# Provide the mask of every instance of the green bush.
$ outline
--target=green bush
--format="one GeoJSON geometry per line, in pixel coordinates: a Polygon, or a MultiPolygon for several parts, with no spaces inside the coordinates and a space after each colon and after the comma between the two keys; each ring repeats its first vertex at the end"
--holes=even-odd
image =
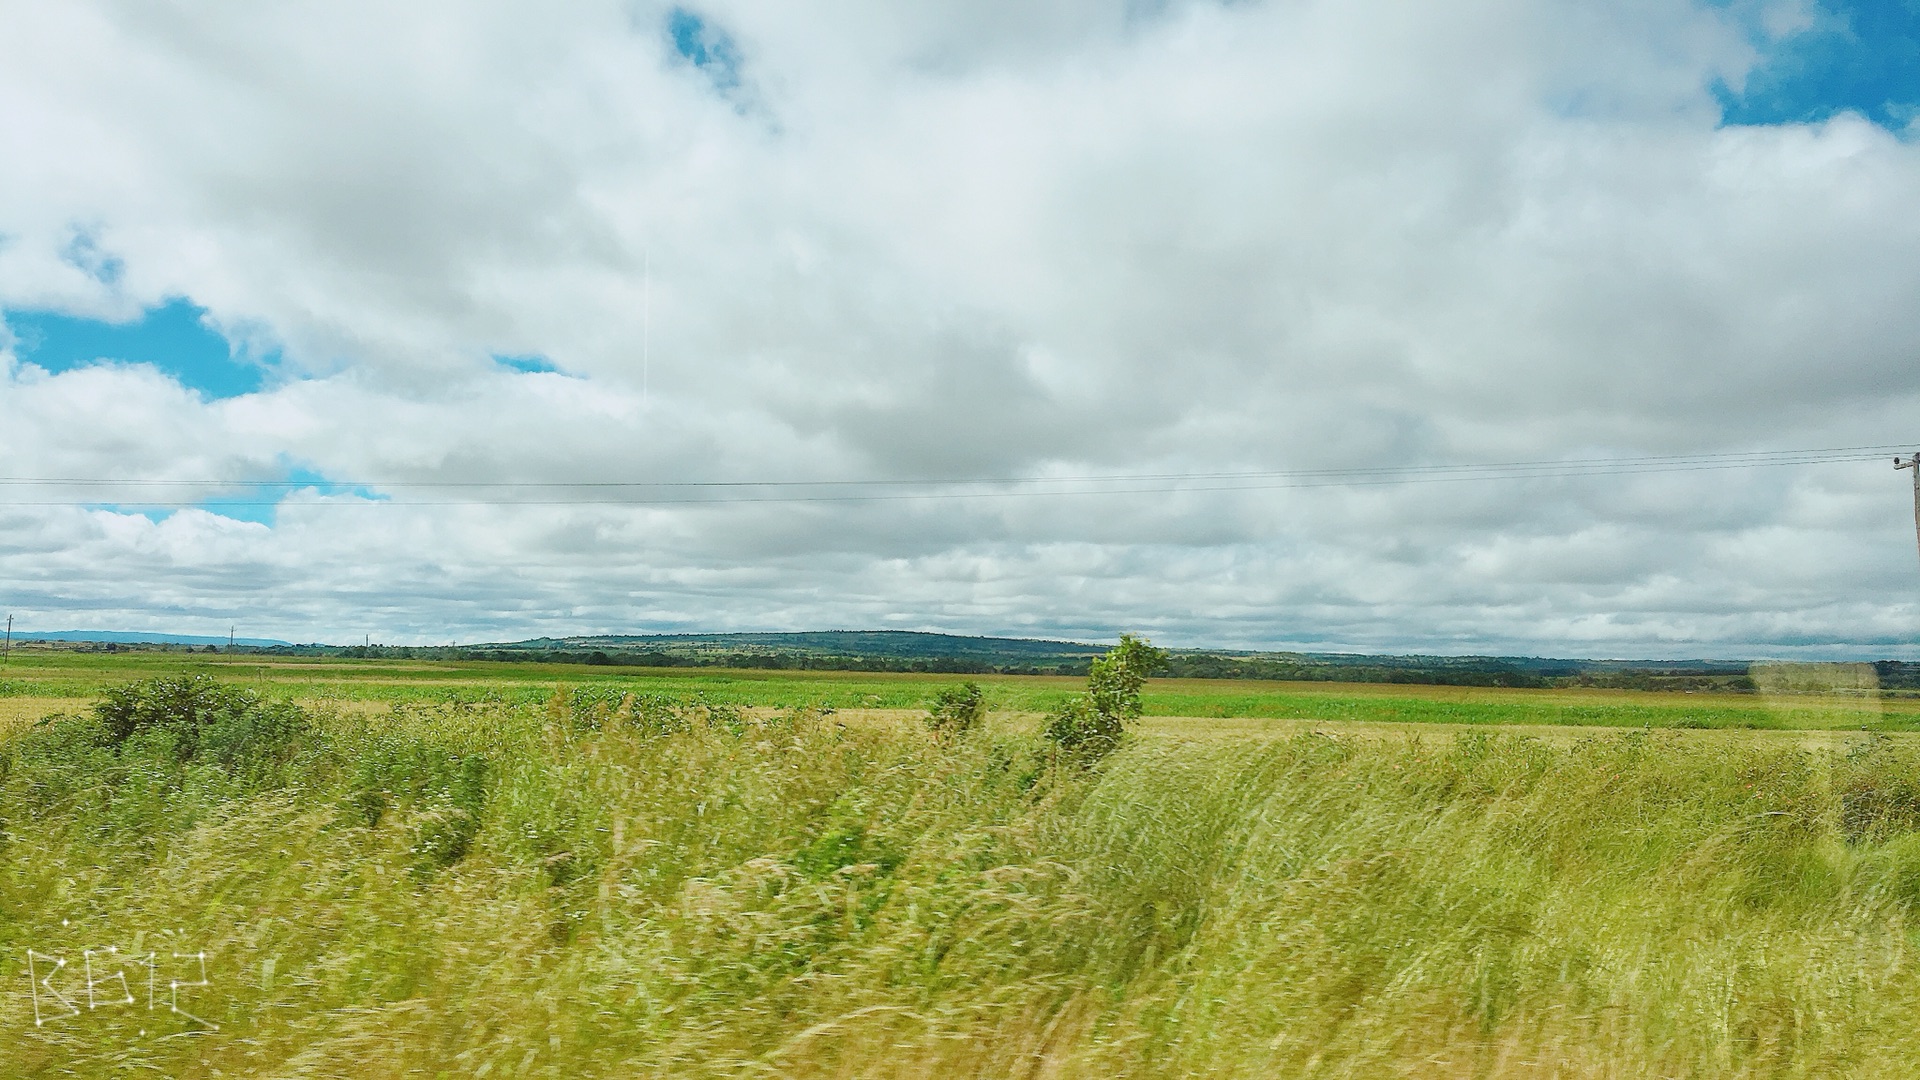
{"type": "Polygon", "coordinates": [[[208,675],[158,676],[108,690],[93,710],[104,743],[119,750],[135,739],[167,745],[178,762],[210,761],[230,770],[247,766],[265,766],[288,759],[295,743],[311,726],[304,711],[289,701],[267,701],[254,691],[222,683],[208,675]]]}
{"type": "Polygon", "coordinates": [[[962,737],[982,720],[986,713],[984,692],[977,683],[969,682],[939,690],[928,710],[926,722],[938,742],[947,743],[962,737]]]}
{"type": "Polygon", "coordinates": [[[1118,748],[1125,729],[1121,719],[1114,715],[1100,712],[1087,694],[1077,694],[1060,703],[1048,717],[1041,732],[1059,756],[1070,761],[1089,764],[1099,760],[1118,748]]]}
{"type": "Polygon", "coordinates": [[[1148,676],[1167,665],[1167,652],[1152,647],[1147,640],[1124,634],[1118,646],[1092,662],[1086,692],[1066,699],[1049,715],[1042,732],[1061,757],[1080,764],[1092,764],[1119,747],[1128,724],[1142,716],[1140,693],[1148,676]]]}

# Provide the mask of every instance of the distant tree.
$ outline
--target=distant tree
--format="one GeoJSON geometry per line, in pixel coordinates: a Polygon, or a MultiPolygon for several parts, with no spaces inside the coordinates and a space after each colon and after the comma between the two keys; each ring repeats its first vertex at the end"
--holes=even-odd
{"type": "Polygon", "coordinates": [[[1063,758],[1088,766],[1118,748],[1129,724],[1141,717],[1141,690],[1148,677],[1168,664],[1168,654],[1141,638],[1123,634],[1120,644],[1091,663],[1087,690],[1066,700],[1050,716],[1042,733],[1063,758]]]}

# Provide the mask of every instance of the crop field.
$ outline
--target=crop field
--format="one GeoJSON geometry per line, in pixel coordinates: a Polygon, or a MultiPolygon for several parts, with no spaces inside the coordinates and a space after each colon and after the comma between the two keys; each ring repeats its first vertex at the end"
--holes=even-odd
{"type": "MultiPolygon", "coordinates": [[[[542,705],[559,689],[607,685],[767,709],[806,707],[918,715],[935,689],[969,678],[983,684],[996,714],[1043,713],[1082,685],[1083,679],[1064,677],[615,668],[537,663],[382,661],[152,653],[99,654],[15,650],[10,668],[0,672],[0,723],[85,707],[102,688],[161,674],[197,671],[306,704],[361,711],[411,705],[501,704],[515,706],[542,705]]],[[[1622,690],[1535,690],[1471,687],[1182,679],[1152,681],[1143,695],[1149,725],[1172,733],[1205,728],[1172,718],[1472,725],[1902,731],[1920,730],[1920,697],[1671,693],[1622,690]]],[[[1257,730],[1258,726],[1234,725],[1236,733],[1257,730]]]]}
{"type": "Polygon", "coordinates": [[[0,676],[0,1076],[1377,1077],[1895,1076],[1920,1071],[1920,735],[1920,701],[1873,694],[1726,695],[1187,681],[1148,682],[1140,720],[1116,752],[1094,761],[1052,754],[1040,723],[1082,680],[982,677],[988,716],[973,731],[936,738],[920,720],[952,676],[706,671],[25,651],[0,676]]]}

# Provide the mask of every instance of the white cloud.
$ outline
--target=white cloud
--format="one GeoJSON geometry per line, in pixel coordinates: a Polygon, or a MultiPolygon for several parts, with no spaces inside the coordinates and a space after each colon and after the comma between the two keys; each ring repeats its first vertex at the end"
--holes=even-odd
{"type": "MultiPolygon", "coordinates": [[[[1815,126],[1721,129],[1710,87],[1756,61],[1747,27],[1809,25],[1791,4],[1753,17],[1682,3],[869,4],[820,9],[737,0],[695,9],[738,48],[740,86],[724,95],[671,51],[663,5],[278,5],[208,11],[122,3],[0,4],[0,143],[16,149],[0,179],[0,305],[116,316],[184,295],[230,332],[283,346],[287,377],[256,395],[207,403],[138,364],[49,375],[10,358],[0,390],[0,450],[12,475],[243,479],[297,461],[339,481],[910,478],[1303,468],[1876,444],[1907,437],[1917,398],[1920,149],[1850,116],[1815,126]],[[492,355],[545,355],[567,374],[512,374],[492,355]],[[121,266],[116,277],[72,257],[76,236],[121,266]]],[[[1328,490],[684,507],[339,506],[349,496],[295,496],[269,527],[185,511],[163,521],[59,506],[0,506],[0,594],[34,624],[198,628],[243,619],[256,635],[441,640],[556,631],[894,626],[1093,635],[1144,627],[1173,642],[1563,653],[1731,653],[1817,644],[1902,655],[1920,625],[1903,479],[1854,467],[1328,490]]],[[[4,498],[72,502],[75,490],[32,488],[4,498]]]]}

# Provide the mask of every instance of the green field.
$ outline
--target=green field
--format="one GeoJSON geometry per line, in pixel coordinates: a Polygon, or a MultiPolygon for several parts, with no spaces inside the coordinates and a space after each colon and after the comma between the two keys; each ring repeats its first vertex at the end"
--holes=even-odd
{"type": "MultiPolygon", "coordinates": [[[[558,689],[607,684],[767,708],[822,706],[838,709],[919,710],[937,688],[969,677],[985,685],[995,712],[1044,713],[1083,684],[1077,678],[618,668],[530,663],[379,661],[149,653],[91,654],[68,651],[18,651],[0,678],[0,717],[37,717],[44,709],[83,706],[100,688],[161,673],[198,671],[311,703],[363,707],[368,704],[498,703],[525,706],[544,703],[558,689]]],[[[1330,722],[1550,725],[1615,727],[1910,731],[1920,729],[1920,698],[1646,692],[1623,690],[1545,690],[1372,684],[1191,680],[1154,680],[1144,696],[1151,717],[1280,719],[1330,722]]]]}
{"type": "Polygon", "coordinates": [[[23,652],[0,681],[0,1076],[1230,1076],[1891,1076],[1920,1074],[1920,740],[1910,699],[1196,682],[1149,683],[1145,719],[1122,750],[1090,769],[1051,760],[1033,722],[1075,679],[983,678],[993,712],[983,730],[942,746],[913,717],[952,678],[337,661],[23,652]],[[297,705],[176,723],[163,708],[93,714],[101,688],[194,668],[297,705]]]}

